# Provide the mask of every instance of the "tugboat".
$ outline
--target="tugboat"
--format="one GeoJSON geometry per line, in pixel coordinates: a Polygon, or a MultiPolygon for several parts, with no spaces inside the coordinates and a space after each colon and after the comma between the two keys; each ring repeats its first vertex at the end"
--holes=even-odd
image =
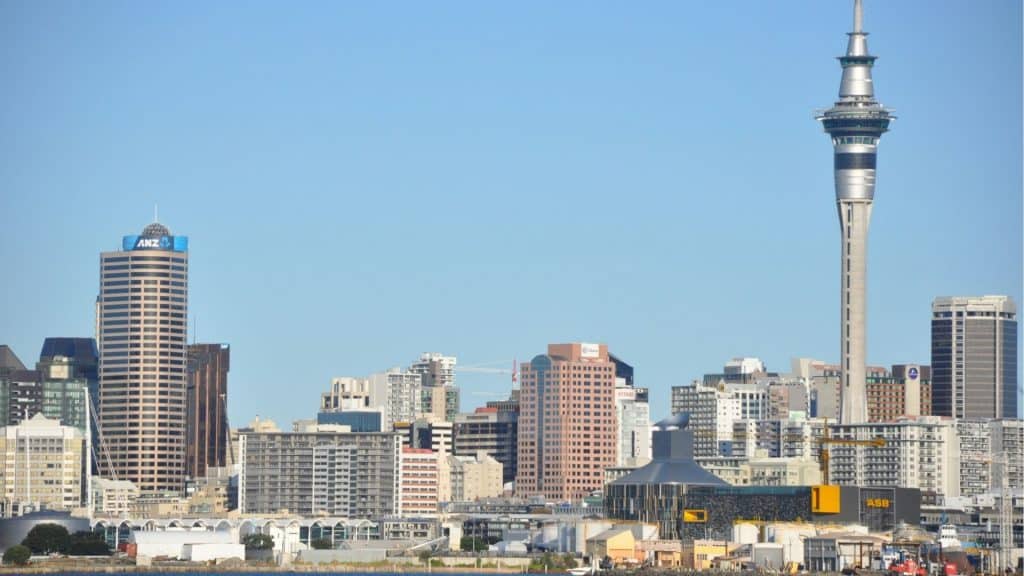
{"type": "Polygon", "coordinates": [[[939,530],[939,536],[935,543],[935,546],[928,550],[927,559],[931,562],[937,563],[943,566],[942,571],[943,576],[954,576],[958,574],[968,574],[973,572],[962,544],[958,537],[955,525],[949,524],[942,524],[939,530]]]}

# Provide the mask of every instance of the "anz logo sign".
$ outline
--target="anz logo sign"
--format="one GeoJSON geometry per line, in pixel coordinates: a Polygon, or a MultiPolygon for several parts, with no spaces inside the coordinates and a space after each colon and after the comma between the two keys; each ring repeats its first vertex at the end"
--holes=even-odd
{"type": "Polygon", "coordinates": [[[171,249],[172,245],[171,237],[165,236],[159,237],[139,237],[133,249],[159,249],[166,250],[171,249]]]}

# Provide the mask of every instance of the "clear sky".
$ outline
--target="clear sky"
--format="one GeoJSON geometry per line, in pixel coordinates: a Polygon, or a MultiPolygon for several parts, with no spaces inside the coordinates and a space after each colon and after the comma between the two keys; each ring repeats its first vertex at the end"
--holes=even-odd
{"type": "MultiPolygon", "coordinates": [[[[424,350],[456,355],[462,364],[506,365],[543,352],[550,341],[599,341],[636,367],[637,384],[650,387],[655,418],[667,414],[670,387],[719,369],[731,356],[758,356],[784,372],[792,356],[838,359],[839,231],[833,193],[831,145],[812,114],[835,101],[853,1],[673,2],[71,2],[0,1],[0,217],[0,340],[33,363],[46,336],[92,336],[100,254],[153,220],[153,204],[172,233],[190,236],[190,315],[198,320],[198,340],[232,345],[229,414],[235,427],[260,414],[280,421],[313,416],[331,376],[360,376],[413,361],[424,350]]],[[[1022,303],[1022,7],[1014,0],[865,0],[877,96],[900,117],[879,148],[879,176],[869,247],[869,358],[873,364],[930,361],[930,300],[939,295],[1009,294],[1022,303]]],[[[465,409],[508,392],[506,375],[460,374],[465,409]]]]}

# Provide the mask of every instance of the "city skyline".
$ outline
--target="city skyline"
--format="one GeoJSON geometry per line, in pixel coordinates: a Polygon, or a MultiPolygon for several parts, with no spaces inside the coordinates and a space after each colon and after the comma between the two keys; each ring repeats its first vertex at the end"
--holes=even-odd
{"type": "MultiPolygon", "coordinates": [[[[493,44],[467,65],[480,86],[459,77],[463,62],[446,62],[431,105],[383,98],[385,109],[400,113],[357,123],[366,95],[350,99],[339,113],[320,95],[312,107],[331,129],[315,127],[279,101],[270,127],[254,132],[264,147],[288,136],[300,143],[298,151],[279,150],[282,166],[259,165],[276,157],[243,142],[253,109],[224,120],[237,129],[217,144],[194,142],[199,151],[184,150],[189,135],[127,100],[125,118],[95,135],[76,132],[70,148],[44,153],[53,125],[14,149],[34,128],[5,112],[13,131],[0,144],[20,170],[3,171],[1,208],[25,217],[0,233],[0,256],[14,264],[14,277],[40,279],[4,285],[0,340],[28,359],[47,336],[92,336],[97,257],[126,232],[142,228],[153,203],[159,203],[168,228],[191,237],[189,342],[227,342],[233,347],[231,425],[238,427],[257,414],[283,421],[315,415],[319,394],[335,376],[366,376],[395,365],[408,366],[425,350],[457,356],[461,365],[525,360],[545,342],[603,341],[638,369],[637,382],[658,398],[737,355],[761,356],[774,370],[784,370],[792,354],[835,362],[835,217],[827,149],[812,118],[814,107],[835,100],[835,61],[849,27],[849,2],[821,7],[797,3],[748,8],[766,22],[803,16],[820,24],[820,31],[765,25],[790,37],[775,39],[710,7],[697,8],[724,37],[735,40],[744,32],[763,42],[758,54],[695,30],[680,7],[659,6],[623,25],[654,26],[653,38],[623,47],[607,79],[598,32],[583,35],[585,49],[555,42],[554,61],[531,78],[555,96],[506,95],[513,82],[488,73],[486,55],[540,65],[544,43],[561,37],[542,29],[525,61],[493,44]],[[174,145],[154,148],[187,165],[158,169],[160,153],[130,152],[129,147],[157,144],[155,135],[127,131],[132,118],[169,129],[174,145]],[[537,115],[510,144],[514,121],[475,124],[482,116],[509,110],[522,122],[534,106],[537,115]],[[669,19],[712,46],[703,65],[689,53],[699,42],[675,37],[661,19],[669,19]],[[357,173],[363,142],[370,168],[352,180],[334,173],[332,150],[342,150],[340,165],[357,173]],[[481,97],[462,116],[441,102],[461,89],[481,97]],[[465,162],[422,149],[433,129],[465,162]],[[712,125],[698,109],[729,114],[736,126],[712,125]],[[393,157],[420,179],[385,172],[393,157]],[[558,80],[559,64],[576,63],[570,83],[558,80]],[[359,125],[353,139],[332,136],[348,122],[359,125]],[[762,60],[771,73],[734,62],[734,58],[762,60]],[[140,163],[130,169],[112,161],[120,152],[140,163]],[[55,198],[68,208],[51,213],[41,197],[55,198]],[[416,119],[433,109],[454,123],[416,119]],[[728,78],[713,71],[716,65],[740,66],[728,78]],[[776,147],[764,145],[778,131],[789,132],[776,147]],[[69,175],[47,173],[50,161],[68,169],[69,175]],[[618,86],[614,73],[633,82],[637,90],[618,86]],[[88,146],[109,143],[109,157],[88,146]]],[[[900,112],[900,130],[887,139],[879,162],[882,193],[872,229],[867,363],[928,363],[930,304],[938,296],[1008,294],[1020,303],[1020,5],[956,6],[920,13],[921,4],[868,2],[866,27],[882,63],[874,75],[884,86],[880,100],[900,112]],[[974,103],[970,118],[937,119],[948,101],[974,103]],[[956,28],[966,40],[953,46],[913,43],[956,28]],[[974,58],[989,65],[955,67],[971,80],[949,87],[946,69],[974,58]],[[922,97],[942,87],[941,103],[922,97]]],[[[66,109],[50,96],[42,100],[83,131],[118,105],[102,102],[101,79],[119,79],[120,57],[103,51],[108,67],[77,91],[93,109],[66,109]]],[[[508,377],[459,374],[464,412],[509,390],[508,377]]],[[[445,41],[408,20],[405,31],[452,59],[479,37],[469,32],[445,41]]],[[[141,52],[144,61],[196,64],[199,53],[172,58],[159,36],[141,52]]],[[[155,105],[185,119],[204,111],[202,101],[161,96],[155,105]]],[[[12,97],[18,107],[49,79],[45,72],[18,70],[29,86],[12,97]]],[[[238,95],[260,83],[241,72],[211,86],[238,95]]],[[[313,70],[272,61],[254,72],[291,71],[316,86],[313,70]]],[[[154,96],[185,68],[134,89],[134,96],[154,96]]],[[[360,72],[393,88],[417,87],[418,74],[403,80],[360,72]]],[[[3,43],[30,51],[38,40],[16,35],[3,43]]],[[[415,63],[412,53],[396,48],[384,62],[415,63]]],[[[594,17],[599,32],[617,31],[608,14],[594,17]]],[[[78,41],[111,25],[92,18],[78,41]]],[[[230,97],[211,94],[213,109],[229,110],[230,97]]],[[[313,38],[329,48],[327,30],[314,28],[313,38]]],[[[488,23],[499,9],[474,7],[488,23]]],[[[208,29],[198,40],[229,42],[208,29]]],[[[297,91],[283,101],[302,104],[305,92],[297,91]]],[[[207,139],[219,131],[187,125],[207,139]]],[[[36,57],[60,60],[59,54],[37,50],[36,57]]],[[[239,31],[238,49],[255,40],[239,31]]],[[[499,28],[510,35],[520,21],[499,28]]],[[[344,82],[328,85],[342,96],[344,82]]]]}

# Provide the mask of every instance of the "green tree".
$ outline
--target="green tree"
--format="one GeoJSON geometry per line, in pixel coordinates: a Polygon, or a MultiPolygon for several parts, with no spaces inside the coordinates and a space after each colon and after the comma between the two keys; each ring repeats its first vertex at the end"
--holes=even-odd
{"type": "Polygon", "coordinates": [[[570,553],[566,553],[562,555],[561,562],[561,568],[566,569],[577,568],[577,562],[574,556],[570,553]]]}
{"type": "Polygon", "coordinates": [[[2,558],[4,564],[12,564],[22,566],[27,565],[32,553],[30,549],[23,545],[16,545],[7,549],[4,553],[2,558]]]}
{"type": "Polygon", "coordinates": [[[426,549],[428,550],[423,550],[418,553],[417,556],[420,561],[426,565],[428,565],[431,559],[432,554],[432,550],[426,549]]]}
{"type": "Polygon", "coordinates": [[[313,549],[322,550],[328,550],[333,548],[331,540],[327,538],[319,538],[311,541],[310,545],[313,549]]]}
{"type": "Polygon", "coordinates": [[[40,554],[63,553],[67,551],[70,545],[70,537],[66,528],[58,524],[48,523],[42,523],[33,527],[22,542],[22,545],[27,546],[34,554],[40,554]]]}
{"type": "Polygon", "coordinates": [[[250,534],[245,536],[242,543],[245,545],[246,549],[253,550],[271,550],[274,546],[273,536],[265,534],[250,534]]]}
{"type": "Polygon", "coordinates": [[[463,536],[460,541],[460,549],[463,551],[483,551],[488,550],[489,547],[487,542],[483,539],[470,536],[463,536]]]}
{"type": "Polygon", "coordinates": [[[102,535],[94,532],[80,531],[71,535],[68,551],[68,556],[89,556],[110,555],[111,551],[102,535]]]}

